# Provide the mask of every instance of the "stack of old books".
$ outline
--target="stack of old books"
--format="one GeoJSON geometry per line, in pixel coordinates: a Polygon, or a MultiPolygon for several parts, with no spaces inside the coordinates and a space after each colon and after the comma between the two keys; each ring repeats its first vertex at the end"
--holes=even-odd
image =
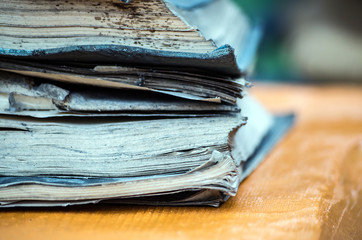
{"type": "Polygon", "coordinates": [[[0,130],[1,134],[0,203],[1,207],[24,206],[60,206],[100,202],[142,204],[191,205],[208,205],[217,206],[236,193],[239,184],[256,166],[290,125],[291,117],[273,117],[245,92],[248,82],[243,79],[259,35],[241,12],[229,0],[201,1],[170,1],[152,0],[148,1],[76,0],[5,0],[0,7],[0,130]]]}

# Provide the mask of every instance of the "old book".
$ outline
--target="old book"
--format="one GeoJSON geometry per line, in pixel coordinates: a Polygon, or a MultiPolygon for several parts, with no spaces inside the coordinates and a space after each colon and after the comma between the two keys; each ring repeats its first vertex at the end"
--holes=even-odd
{"type": "Polygon", "coordinates": [[[85,64],[81,66],[73,66],[68,63],[59,65],[59,63],[53,64],[38,63],[22,61],[15,61],[11,59],[0,60],[0,69],[7,71],[33,77],[42,78],[63,83],[81,84],[102,87],[137,90],[167,94],[193,100],[200,100],[212,102],[220,102],[234,104],[236,103],[236,99],[241,97],[241,92],[247,83],[242,79],[236,80],[224,75],[220,75],[211,73],[195,73],[188,71],[177,71],[173,69],[159,69],[156,67],[144,67],[142,68],[138,67],[120,66],[114,65],[110,66],[85,64]]]}
{"type": "Polygon", "coordinates": [[[47,0],[34,2],[30,0],[21,1],[15,0],[8,0],[0,6],[1,16],[2,42],[0,50],[2,56],[26,59],[48,60],[72,62],[96,62],[166,66],[196,68],[198,73],[202,69],[221,72],[234,75],[240,75],[240,70],[236,65],[249,45],[250,40],[254,35],[245,16],[229,0],[205,1],[168,1],[154,0],[150,1],[134,0],[127,4],[120,1],[97,0],[77,1],[53,1],[49,5],[47,0]],[[234,58],[234,48],[238,57],[234,58]]]}
{"type": "Polygon", "coordinates": [[[235,194],[240,183],[258,164],[292,123],[292,116],[275,117],[263,109],[245,90],[250,85],[244,78],[258,36],[251,28],[245,16],[228,0],[203,1],[107,1],[51,1],[9,0],[0,6],[1,31],[0,46],[0,130],[3,141],[0,150],[2,165],[0,169],[0,207],[29,206],[61,206],[101,202],[118,203],[173,205],[206,205],[217,206],[235,194]]]}
{"type": "Polygon", "coordinates": [[[54,81],[60,81],[80,84],[84,83],[99,86],[155,91],[192,99],[227,102],[235,104],[236,98],[240,97],[242,86],[234,79],[242,77],[250,60],[254,53],[252,45],[257,41],[257,36],[252,30],[245,16],[228,0],[209,1],[200,7],[197,1],[180,4],[180,1],[162,1],[158,0],[146,1],[137,0],[127,4],[120,1],[58,1],[47,4],[41,1],[26,1],[9,0],[0,6],[2,28],[0,51],[0,69],[25,75],[50,79],[54,81]]]}
{"type": "Polygon", "coordinates": [[[16,206],[40,206],[63,205],[105,201],[130,203],[208,205],[217,206],[231,196],[235,195],[240,181],[244,179],[290,125],[290,118],[273,118],[252,99],[248,98],[241,106],[248,117],[248,124],[242,116],[231,116],[196,118],[180,118],[133,121],[122,119],[106,119],[55,121],[46,121],[39,119],[2,117],[0,123],[3,141],[0,152],[3,157],[0,172],[0,201],[3,207],[16,206]]]}
{"type": "Polygon", "coordinates": [[[153,92],[132,90],[124,90],[104,88],[86,87],[79,88],[67,85],[60,87],[49,81],[41,80],[12,73],[2,72],[0,75],[0,114],[23,116],[30,116],[40,118],[70,116],[82,116],[86,117],[95,116],[132,116],[136,117],[175,116],[193,117],[198,116],[211,116],[239,112],[240,110],[237,106],[229,104],[221,104],[213,102],[203,101],[195,101],[153,92]]]}

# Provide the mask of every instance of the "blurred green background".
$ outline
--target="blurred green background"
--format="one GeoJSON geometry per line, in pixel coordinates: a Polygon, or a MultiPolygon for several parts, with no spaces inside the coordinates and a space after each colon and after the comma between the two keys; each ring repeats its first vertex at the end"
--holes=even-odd
{"type": "Polygon", "coordinates": [[[263,0],[233,0],[249,18],[252,24],[261,24],[263,28],[263,36],[259,48],[255,65],[250,77],[255,80],[270,81],[309,82],[362,82],[362,0],[315,0],[311,1],[277,0],[273,1],[263,0]]]}

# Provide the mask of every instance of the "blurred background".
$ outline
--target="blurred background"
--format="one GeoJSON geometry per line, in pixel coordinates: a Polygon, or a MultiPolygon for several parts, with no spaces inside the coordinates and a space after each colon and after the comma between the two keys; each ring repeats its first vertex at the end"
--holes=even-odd
{"type": "Polygon", "coordinates": [[[262,27],[263,33],[256,60],[249,78],[253,80],[287,82],[311,82],[362,83],[362,0],[307,0],[303,1],[287,0],[234,0],[250,18],[253,24],[258,24],[262,27]]]}

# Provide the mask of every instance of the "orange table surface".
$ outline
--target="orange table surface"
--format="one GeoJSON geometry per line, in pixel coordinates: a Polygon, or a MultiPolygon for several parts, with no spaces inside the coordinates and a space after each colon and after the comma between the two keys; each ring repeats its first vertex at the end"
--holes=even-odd
{"type": "Polygon", "coordinates": [[[0,239],[114,239],[333,239],[362,239],[362,86],[315,86],[269,85],[257,84],[252,90],[253,94],[269,109],[274,112],[284,112],[293,111],[297,114],[296,123],[287,135],[273,150],[264,161],[240,186],[237,196],[232,198],[219,208],[205,207],[151,207],[147,206],[97,205],[64,208],[32,209],[0,209],[0,239]]]}

